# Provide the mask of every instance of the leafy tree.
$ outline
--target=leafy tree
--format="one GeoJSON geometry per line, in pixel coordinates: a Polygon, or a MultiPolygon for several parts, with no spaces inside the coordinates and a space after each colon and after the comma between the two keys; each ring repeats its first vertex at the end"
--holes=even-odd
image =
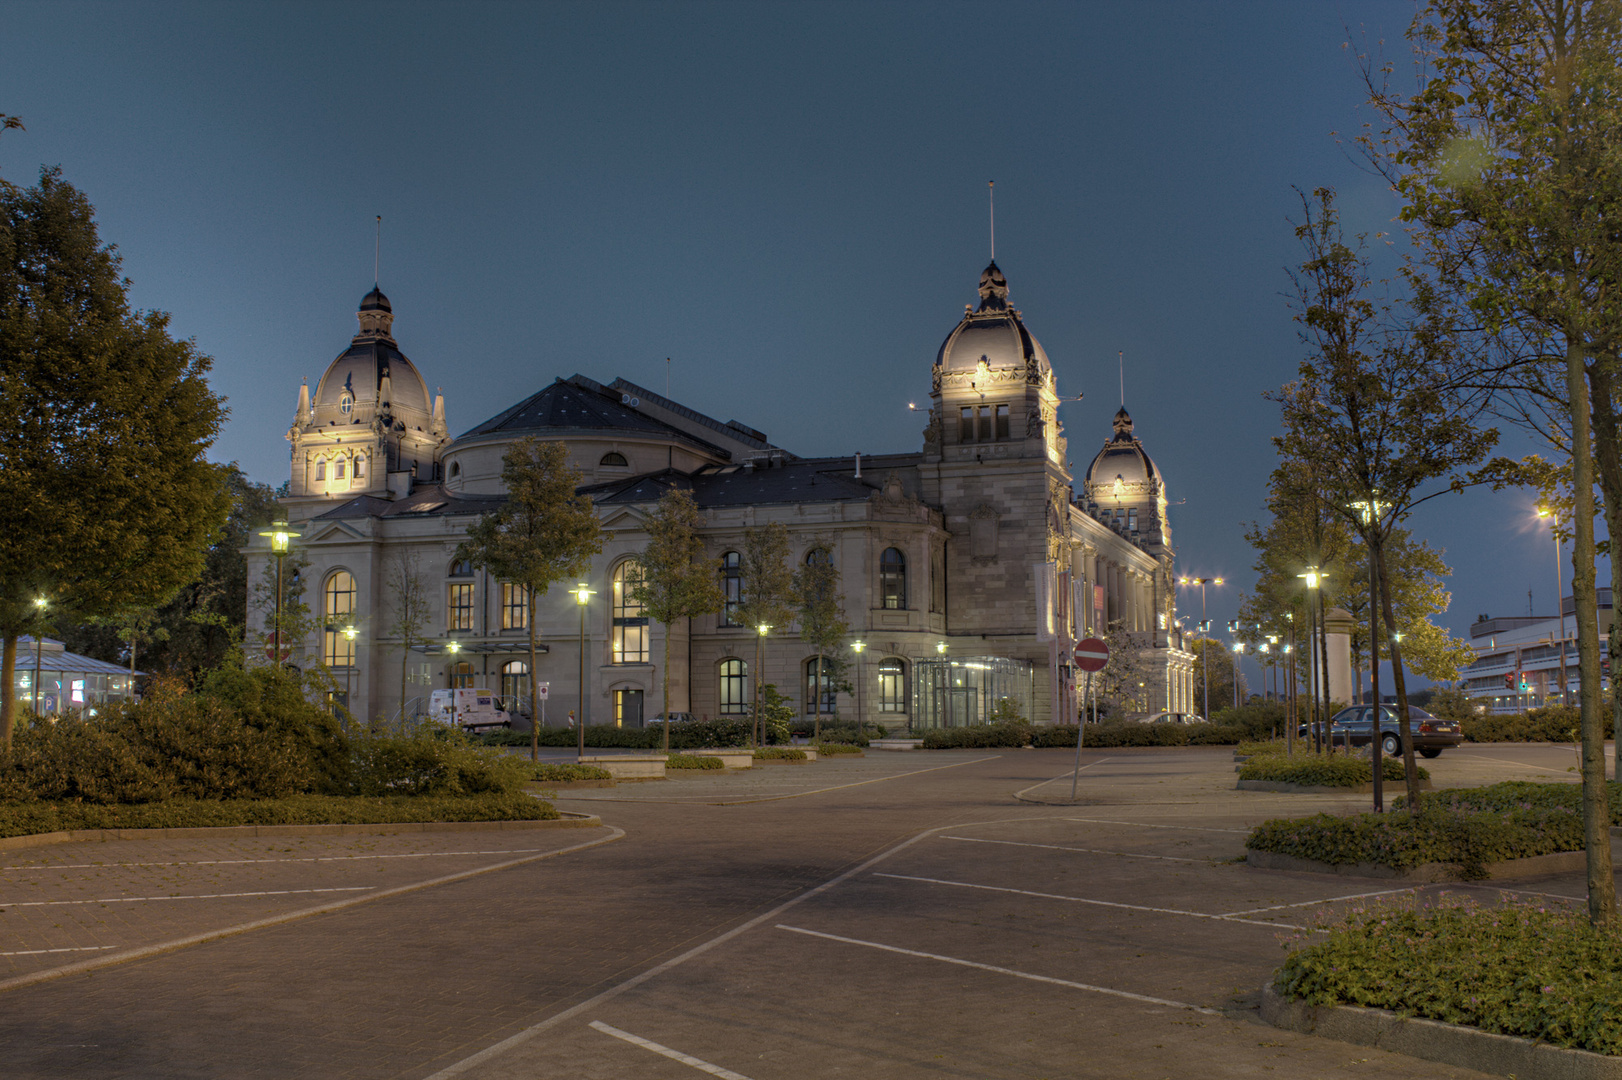
{"type": "MultiPolygon", "coordinates": [[[[1421,82],[1410,95],[1389,88],[1389,68],[1369,71],[1370,98],[1384,122],[1362,140],[1372,162],[1382,168],[1405,203],[1402,214],[1442,286],[1460,299],[1495,346],[1496,365],[1483,373],[1483,385],[1522,390],[1523,416],[1541,412],[1548,431],[1571,453],[1573,591],[1578,639],[1584,809],[1590,919],[1603,926],[1615,918],[1615,891],[1610,858],[1595,587],[1594,489],[1597,459],[1609,535],[1622,531],[1622,409],[1619,405],[1622,257],[1614,220],[1622,195],[1622,8],[1616,0],[1431,0],[1408,30],[1421,82]]],[[[1622,587],[1622,561],[1612,558],[1613,587],[1622,587]]],[[[1613,634],[1612,664],[1622,656],[1613,634]]]]}
{"type": "Polygon", "coordinates": [[[786,526],[779,522],[773,522],[763,527],[746,529],[740,557],[739,577],[741,597],[736,616],[744,625],[757,629],[753,685],[755,689],[754,714],[756,718],[754,738],[762,738],[759,700],[765,633],[759,632],[760,627],[783,629],[794,616],[793,599],[793,576],[788,564],[790,546],[786,526]]]}
{"type": "Polygon", "coordinates": [[[14,717],[14,670],[18,635],[39,628],[37,599],[44,597],[60,620],[78,621],[166,603],[176,590],[196,578],[229,510],[224,469],[204,459],[225,413],[204,379],[212,362],[191,344],[170,338],[167,314],[131,310],[115,249],[100,243],[90,202],[54,169],[45,169],[34,189],[0,189],[0,642],[0,745],[9,746],[14,717]]]}
{"type": "MultiPolygon", "coordinates": [[[[400,693],[400,722],[403,726],[409,719],[405,714],[412,649],[429,641],[426,631],[432,618],[432,595],[416,552],[401,549],[385,566],[383,578],[385,588],[391,599],[391,615],[386,634],[399,639],[401,652],[400,693]]],[[[535,713],[532,692],[531,711],[531,726],[539,723],[535,713]]],[[[530,683],[533,687],[533,666],[530,683]]]]}
{"type": "MultiPolygon", "coordinates": [[[[531,683],[537,671],[537,601],[553,583],[583,574],[603,545],[602,529],[589,497],[576,492],[583,477],[568,464],[565,444],[526,438],[514,442],[504,454],[502,480],[508,496],[501,508],[482,516],[468,528],[468,539],[459,546],[457,554],[505,581],[523,587],[528,594],[527,631],[531,683]]],[[[532,760],[538,759],[538,723],[532,723],[532,760]]]]}
{"type": "Polygon", "coordinates": [[[259,613],[266,647],[279,640],[281,648],[301,671],[308,665],[306,654],[319,623],[306,602],[305,572],[310,565],[308,557],[296,548],[283,557],[282,569],[280,615],[277,615],[277,567],[274,559],[269,560],[252,586],[252,607],[259,613]]]}
{"type": "Polygon", "coordinates": [[[1248,689],[1242,672],[1236,670],[1232,648],[1220,640],[1206,637],[1195,637],[1187,646],[1193,654],[1194,702],[1202,711],[1206,706],[1207,677],[1209,681],[1209,707],[1212,713],[1233,707],[1235,699],[1235,681],[1237,677],[1241,704],[1245,700],[1248,689]]]}
{"type": "Polygon", "coordinates": [[[703,522],[690,490],[673,487],[666,491],[644,524],[650,540],[639,558],[640,574],[630,594],[664,630],[663,693],[663,751],[669,752],[670,720],[670,628],[677,620],[719,611],[725,600],[711,560],[705,558],[701,530],[703,522]]]}
{"type": "MultiPolygon", "coordinates": [[[[825,679],[832,681],[843,674],[841,662],[838,672],[829,669],[829,654],[834,653],[849,633],[849,623],[844,614],[844,598],[840,591],[840,572],[834,563],[831,548],[820,543],[809,553],[807,561],[794,571],[792,590],[798,606],[798,621],[801,638],[817,650],[816,686],[819,698],[825,679]]],[[[813,710],[814,738],[820,742],[822,701],[807,702],[813,710]]]]}

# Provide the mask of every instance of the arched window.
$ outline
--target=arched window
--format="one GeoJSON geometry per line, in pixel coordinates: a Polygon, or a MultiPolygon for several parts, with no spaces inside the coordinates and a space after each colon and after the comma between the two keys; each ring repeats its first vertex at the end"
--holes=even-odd
{"type": "Polygon", "coordinates": [[[898,548],[890,547],[882,553],[880,565],[880,583],[881,605],[884,609],[903,610],[907,608],[906,563],[904,554],[898,548]]]}
{"type": "Polygon", "coordinates": [[[612,662],[620,664],[648,663],[649,620],[642,604],[633,595],[642,580],[641,565],[633,560],[627,560],[615,568],[612,581],[612,662]]]}
{"type": "Polygon", "coordinates": [[[450,478],[454,478],[459,477],[461,470],[460,462],[453,462],[450,467],[449,474],[450,478]]]}
{"type": "Polygon", "coordinates": [[[818,711],[825,715],[835,714],[837,694],[829,661],[825,657],[820,660],[821,667],[819,679],[819,658],[813,657],[805,661],[802,698],[805,703],[804,714],[811,715],[818,711]]]}
{"type": "Polygon", "coordinates": [[[805,564],[810,565],[831,565],[833,561],[831,550],[827,547],[819,545],[810,549],[805,556],[805,564]]]}
{"type": "Polygon", "coordinates": [[[355,643],[344,631],[353,625],[356,595],[355,580],[349,572],[340,570],[328,576],[323,586],[324,641],[323,660],[330,667],[347,667],[355,665],[355,643]]]}
{"type": "Polygon", "coordinates": [[[354,460],[354,465],[353,476],[358,479],[365,476],[366,455],[362,454],[357,454],[354,460]]]}
{"type": "Polygon", "coordinates": [[[459,661],[448,668],[449,689],[471,689],[475,687],[475,676],[473,664],[467,661],[459,661]]]}
{"type": "Polygon", "coordinates": [[[325,459],[316,460],[314,478],[317,482],[326,480],[326,463],[325,459]]]}
{"type": "Polygon", "coordinates": [[[346,472],[346,459],[340,457],[334,460],[334,478],[340,480],[345,478],[346,472]]]}
{"type": "Polygon", "coordinates": [[[500,694],[508,708],[532,716],[527,673],[528,665],[526,661],[508,661],[501,667],[500,682],[500,694]]]}
{"type": "Polygon", "coordinates": [[[742,659],[730,658],[721,662],[718,669],[719,679],[719,712],[724,715],[734,715],[746,713],[749,707],[749,698],[747,684],[747,666],[742,659]]]}
{"type": "Polygon", "coordinates": [[[902,713],[907,712],[907,700],[904,661],[894,658],[887,658],[878,664],[879,692],[879,712],[902,713]]]}
{"type": "Polygon", "coordinates": [[[354,405],[354,398],[350,393],[346,392],[341,396],[340,403],[340,411],[346,415],[352,412],[354,405]]]}
{"type": "MultiPolygon", "coordinates": [[[[447,629],[454,631],[471,631],[474,627],[474,584],[471,580],[463,581],[452,580],[447,587],[447,629]]],[[[473,566],[469,560],[458,560],[452,564],[449,575],[453,578],[472,578],[473,566]]]]}
{"type": "Polygon", "coordinates": [[[611,451],[603,455],[600,461],[600,466],[604,466],[623,467],[628,466],[628,460],[622,453],[611,451]]]}
{"type": "Polygon", "coordinates": [[[720,563],[724,601],[721,619],[721,626],[732,627],[741,625],[736,611],[742,602],[741,589],[741,555],[735,551],[728,551],[721,556],[720,563]]]}

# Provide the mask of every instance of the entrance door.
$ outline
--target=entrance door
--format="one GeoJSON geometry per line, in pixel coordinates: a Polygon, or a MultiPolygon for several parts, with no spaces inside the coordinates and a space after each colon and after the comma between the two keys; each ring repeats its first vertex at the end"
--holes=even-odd
{"type": "Polygon", "coordinates": [[[644,691],[636,688],[615,691],[616,726],[624,728],[639,728],[643,726],[643,709],[644,691]]]}
{"type": "Polygon", "coordinates": [[[949,689],[946,726],[952,727],[973,725],[978,722],[977,717],[979,692],[977,688],[964,688],[954,687],[949,689]]]}

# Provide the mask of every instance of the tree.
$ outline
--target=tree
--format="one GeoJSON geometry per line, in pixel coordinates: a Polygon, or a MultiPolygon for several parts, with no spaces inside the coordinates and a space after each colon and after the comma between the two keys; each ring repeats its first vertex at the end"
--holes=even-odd
{"type": "Polygon", "coordinates": [[[759,702],[765,634],[773,627],[784,628],[793,617],[793,576],[788,564],[789,540],[786,526],[779,522],[773,522],[763,527],[746,529],[739,570],[741,600],[737,607],[737,618],[742,624],[757,629],[754,674],[753,680],[755,728],[751,739],[760,737],[761,717],[759,702]]]}
{"type": "Polygon", "coordinates": [[[1296,317],[1310,357],[1298,367],[1298,380],[1271,396],[1281,407],[1283,433],[1274,439],[1282,456],[1309,464],[1324,508],[1347,522],[1362,539],[1376,586],[1371,592],[1383,629],[1370,634],[1385,641],[1395,685],[1409,806],[1420,805],[1419,777],[1412,742],[1403,657],[1392,600],[1391,573],[1384,550],[1392,530],[1420,504],[1445,492],[1463,489],[1463,470],[1480,462],[1497,442],[1497,430],[1480,425],[1487,398],[1471,389],[1473,346],[1459,330],[1458,315],[1419,268],[1406,267],[1402,279],[1408,295],[1399,300],[1375,298],[1361,236],[1352,245],[1342,236],[1331,189],[1320,188],[1304,204],[1305,218],[1296,231],[1306,256],[1296,276],[1296,317]]]}
{"type": "MultiPolygon", "coordinates": [[[[468,528],[468,539],[458,547],[457,557],[467,559],[500,579],[524,588],[527,596],[527,635],[531,686],[538,670],[536,660],[538,600],[554,582],[582,575],[602,548],[603,536],[590,497],[578,493],[582,475],[567,464],[567,448],[561,443],[525,438],[512,443],[504,455],[502,479],[508,497],[500,508],[482,516],[468,528]]],[[[532,760],[538,759],[538,723],[532,722],[532,760]]]]}
{"type": "Polygon", "coordinates": [[[798,608],[798,620],[801,639],[816,648],[817,660],[814,695],[816,700],[807,703],[813,710],[815,740],[820,742],[823,686],[842,675],[842,671],[829,671],[828,654],[835,652],[849,632],[849,624],[844,615],[844,598],[840,592],[840,573],[834,562],[831,548],[825,544],[816,544],[805,561],[794,573],[792,589],[798,608]]]}
{"type": "Polygon", "coordinates": [[[197,575],[229,509],[225,469],[205,460],[225,411],[204,380],[212,362],[192,345],[169,337],[167,314],[130,309],[116,251],[100,243],[90,202],[53,169],[45,169],[36,188],[0,190],[0,641],[0,745],[9,747],[13,723],[15,650],[20,633],[37,628],[41,597],[60,620],[79,621],[162,604],[197,575]]]}
{"type": "MultiPolygon", "coordinates": [[[[432,596],[416,552],[401,550],[386,564],[383,578],[385,587],[391,599],[391,617],[386,632],[388,636],[399,639],[401,652],[400,693],[400,722],[404,725],[412,648],[429,640],[425,632],[432,617],[432,596]]],[[[531,711],[531,725],[538,723],[532,700],[531,711]]]]}
{"type": "Polygon", "coordinates": [[[703,523],[690,490],[671,486],[644,522],[650,540],[639,558],[640,574],[631,591],[631,598],[642,605],[652,619],[664,626],[663,695],[663,750],[668,754],[671,710],[669,681],[671,627],[677,620],[719,611],[725,600],[711,560],[704,558],[704,543],[700,533],[703,523]]]}
{"type": "Polygon", "coordinates": [[[1093,675],[1095,697],[1108,704],[1112,716],[1119,718],[1133,714],[1149,712],[1146,687],[1151,671],[1150,660],[1143,640],[1124,628],[1123,622],[1116,619],[1102,637],[1109,651],[1108,662],[1102,670],[1093,675]]]}
{"type": "Polygon", "coordinates": [[[1193,654],[1194,701],[1204,708],[1207,676],[1209,680],[1209,700],[1212,713],[1232,707],[1235,700],[1235,679],[1239,682],[1239,702],[1243,702],[1248,691],[1242,672],[1237,671],[1232,650],[1219,639],[1198,637],[1191,640],[1188,647],[1193,654]]]}
{"type": "MultiPolygon", "coordinates": [[[[1617,244],[1616,209],[1622,201],[1622,8],[1616,0],[1432,0],[1408,30],[1422,81],[1411,95],[1388,88],[1389,67],[1367,71],[1371,99],[1385,125],[1363,137],[1364,148],[1404,200],[1403,215],[1442,287],[1457,296],[1495,346],[1496,365],[1482,374],[1483,385],[1520,392],[1526,417],[1540,411],[1571,456],[1573,592],[1578,642],[1584,819],[1590,920],[1601,926],[1614,921],[1615,892],[1610,855],[1596,599],[1594,496],[1597,459],[1609,535],[1622,531],[1622,414],[1618,407],[1618,353],[1622,324],[1617,287],[1622,280],[1622,245],[1617,244]]],[[[1622,585],[1622,560],[1612,559],[1613,589],[1622,585]]],[[[1612,664],[1622,657],[1622,644],[1612,635],[1612,664]]]]}

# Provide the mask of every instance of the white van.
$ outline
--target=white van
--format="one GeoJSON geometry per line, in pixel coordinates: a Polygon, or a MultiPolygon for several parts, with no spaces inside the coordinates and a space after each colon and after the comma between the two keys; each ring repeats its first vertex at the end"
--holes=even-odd
{"type": "Polygon", "coordinates": [[[430,701],[430,717],[437,722],[459,725],[470,732],[509,726],[509,715],[500,708],[497,697],[488,689],[432,690],[430,701]]]}

